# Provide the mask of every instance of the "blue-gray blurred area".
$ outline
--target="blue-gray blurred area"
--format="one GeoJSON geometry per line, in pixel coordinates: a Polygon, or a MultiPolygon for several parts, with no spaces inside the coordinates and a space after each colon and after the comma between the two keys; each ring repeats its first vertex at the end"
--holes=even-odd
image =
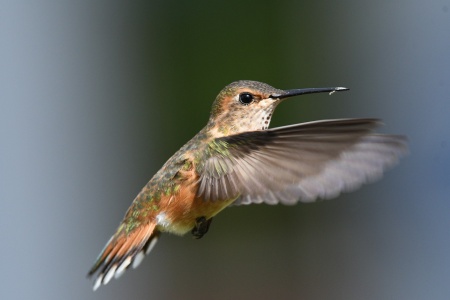
{"type": "Polygon", "coordinates": [[[450,299],[450,0],[367,1],[338,1],[135,1],[1,1],[0,8],[0,299],[334,299],[450,299]],[[382,132],[408,135],[411,153],[378,182],[334,200],[288,207],[259,205],[229,208],[216,217],[208,234],[201,240],[164,235],[144,264],[94,293],[86,274],[100,250],[112,234],[135,195],[167,159],[206,123],[211,103],[222,87],[237,79],[259,80],[280,88],[346,86],[352,89],[345,93],[302,96],[282,104],[274,115],[272,127],[320,119],[351,117],[379,117],[385,122],[382,132]]]}

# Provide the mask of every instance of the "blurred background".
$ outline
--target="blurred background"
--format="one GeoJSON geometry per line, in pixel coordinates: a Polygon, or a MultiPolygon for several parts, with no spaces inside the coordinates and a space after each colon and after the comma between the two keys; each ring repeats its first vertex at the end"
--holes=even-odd
{"type": "Polygon", "coordinates": [[[368,1],[239,1],[194,1],[0,1],[0,255],[1,259],[0,299],[400,299],[450,299],[450,0],[368,1]],[[411,153],[380,181],[331,201],[287,207],[259,205],[229,208],[216,217],[209,233],[201,240],[164,235],[144,264],[94,293],[85,274],[123,216],[133,198],[160,167],[180,147],[205,125],[213,99],[226,84],[239,79],[261,80],[281,89],[346,85],[351,91],[330,96],[323,94],[306,96],[281,104],[273,119],[271,127],[321,119],[352,117],[379,117],[387,124],[380,131],[408,135],[411,153]]]}

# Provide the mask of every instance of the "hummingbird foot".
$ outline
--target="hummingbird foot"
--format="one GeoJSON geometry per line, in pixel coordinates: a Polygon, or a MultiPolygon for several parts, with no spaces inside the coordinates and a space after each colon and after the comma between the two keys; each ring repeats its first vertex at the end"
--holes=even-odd
{"type": "Polygon", "coordinates": [[[197,217],[195,227],[193,228],[191,232],[195,239],[199,239],[203,237],[208,231],[213,218],[207,219],[203,216],[198,218],[197,217]]]}

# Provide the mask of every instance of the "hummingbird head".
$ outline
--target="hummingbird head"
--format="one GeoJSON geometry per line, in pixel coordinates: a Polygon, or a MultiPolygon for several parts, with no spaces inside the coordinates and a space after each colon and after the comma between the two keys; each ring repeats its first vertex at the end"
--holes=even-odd
{"type": "Polygon", "coordinates": [[[217,96],[212,106],[211,115],[207,127],[211,133],[213,130],[215,136],[225,136],[249,131],[266,130],[269,126],[273,112],[278,104],[285,99],[289,97],[310,93],[329,92],[348,90],[347,88],[336,87],[330,88],[311,88],[303,89],[283,90],[277,89],[267,84],[255,81],[241,80],[232,83],[226,86],[217,96]]]}

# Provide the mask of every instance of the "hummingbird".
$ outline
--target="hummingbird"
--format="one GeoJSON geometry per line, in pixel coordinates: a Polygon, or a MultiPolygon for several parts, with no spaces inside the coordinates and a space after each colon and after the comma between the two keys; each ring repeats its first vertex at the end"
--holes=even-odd
{"type": "Polygon", "coordinates": [[[282,90],[257,81],[241,80],[232,83],[223,88],[213,102],[209,120],[204,128],[173,155],[143,188],[131,204],[118,228],[101,252],[88,274],[89,278],[95,275],[93,289],[105,285],[113,278],[118,278],[130,267],[137,267],[154,246],[162,233],[181,235],[191,232],[194,238],[201,238],[207,233],[213,218],[226,207],[262,203],[292,205],[297,203],[337,197],[340,193],[355,190],[363,184],[380,178],[384,170],[396,164],[401,156],[407,152],[407,141],[404,136],[377,134],[372,131],[382,123],[378,119],[366,118],[322,120],[268,129],[271,118],[277,105],[291,97],[314,93],[333,93],[349,90],[343,87],[311,88],[282,90]]]}

